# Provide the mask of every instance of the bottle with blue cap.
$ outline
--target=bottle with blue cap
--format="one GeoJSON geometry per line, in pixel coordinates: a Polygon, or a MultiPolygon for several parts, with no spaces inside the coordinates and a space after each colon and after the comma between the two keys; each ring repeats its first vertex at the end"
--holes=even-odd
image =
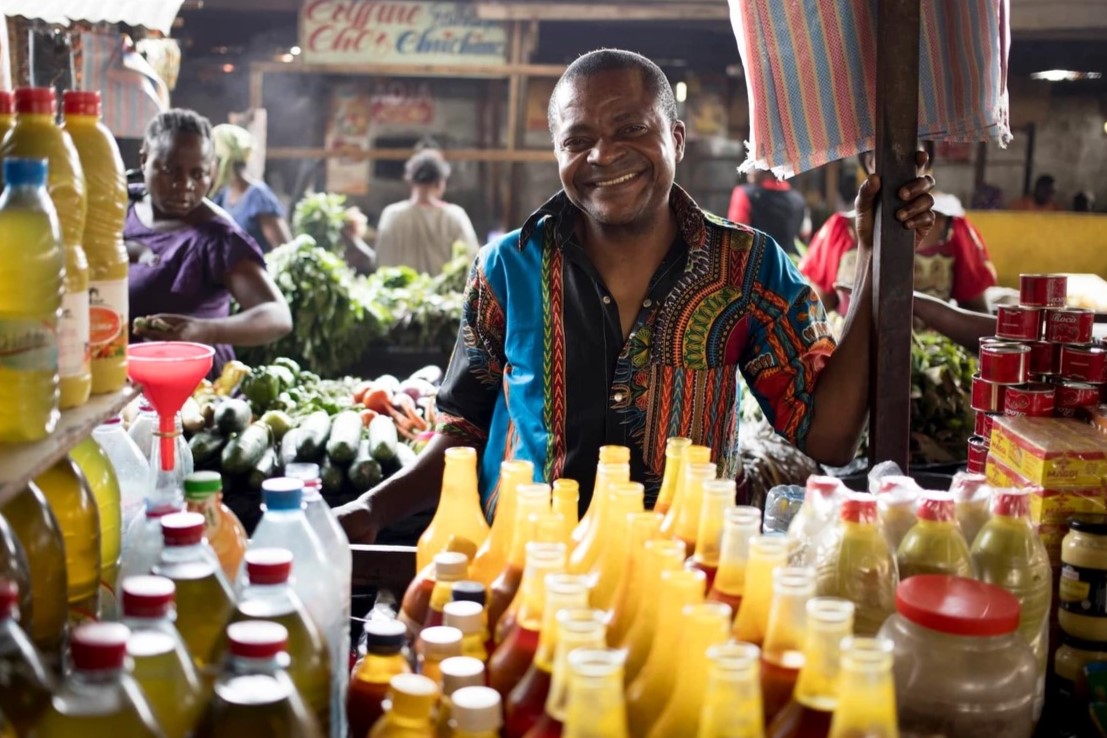
{"type": "Polygon", "coordinates": [[[64,288],[65,260],[57,214],[46,190],[47,164],[45,159],[9,158],[2,163],[5,186],[0,198],[0,309],[0,444],[40,440],[52,432],[59,416],[58,325],[64,288]]]}

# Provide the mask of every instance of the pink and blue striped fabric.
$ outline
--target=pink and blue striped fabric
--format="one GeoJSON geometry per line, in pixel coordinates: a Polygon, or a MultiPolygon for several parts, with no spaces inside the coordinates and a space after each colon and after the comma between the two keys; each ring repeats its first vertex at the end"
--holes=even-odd
{"type": "MultiPolygon", "coordinates": [[[[789,176],[875,147],[876,14],[878,0],[729,0],[732,22],[745,72],[749,96],[751,131],[746,168],[770,169],[781,176],[789,176]]],[[[1006,81],[1009,46],[1009,0],[921,0],[919,137],[942,142],[992,140],[1004,145],[1011,139],[1006,81]]]]}

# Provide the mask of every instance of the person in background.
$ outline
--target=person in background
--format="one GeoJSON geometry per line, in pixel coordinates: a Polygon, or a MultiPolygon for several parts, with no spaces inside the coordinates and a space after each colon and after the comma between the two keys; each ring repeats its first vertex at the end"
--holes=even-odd
{"type": "Polygon", "coordinates": [[[770,171],[756,170],[749,172],[747,183],[737,185],[733,190],[726,218],[733,222],[748,225],[771,236],[781,248],[791,255],[798,255],[796,244],[803,228],[806,206],[803,196],[791,188],[787,182],[779,179],[770,171]]]}
{"type": "Polygon", "coordinates": [[[350,206],[345,212],[345,218],[341,234],[341,238],[344,248],[343,256],[347,264],[359,275],[370,275],[377,269],[377,258],[376,251],[367,243],[365,239],[369,232],[367,216],[356,206],[350,206]]]}
{"type": "Polygon", "coordinates": [[[407,265],[420,272],[437,275],[453,255],[453,243],[462,241],[473,256],[480,245],[470,219],[462,207],[442,201],[451,168],[438,150],[426,149],[416,153],[406,162],[404,178],[412,189],[408,200],[391,204],[384,208],[378,223],[375,247],[378,267],[407,265]]]}
{"type": "Polygon", "coordinates": [[[1095,194],[1089,190],[1085,190],[1077,193],[1074,197],[1072,210],[1075,212],[1094,212],[1095,208],[1095,194]]]}
{"type": "Polygon", "coordinates": [[[916,320],[921,322],[925,327],[943,335],[962,346],[973,355],[977,355],[980,339],[995,336],[997,317],[989,313],[961,308],[929,295],[916,291],[913,296],[913,313],[916,320]]]}
{"type": "Polygon", "coordinates": [[[1012,203],[1011,209],[1015,210],[1048,212],[1061,210],[1060,206],[1056,199],[1056,189],[1054,176],[1048,175],[1041,175],[1036,180],[1031,194],[1023,196],[1012,203]]]}
{"type": "Polygon", "coordinates": [[[285,215],[285,209],[271,189],[263,182],[247,175],[246,166],[255,144],[253,136],[244,128],[228,124],[220,124],[213,128],[212,135],[218,167],[212,189],[212,202],[227,211],[238,225],[244,230],[265,250],[270,250],[291,240],[292,236],[285,215]]]}
{"type": "Polygon", "coordinates": [[[136,339],[191,341],[215,346],[214,377],[234,355],[232,345],[261,345],[278,339],[292,330],[292,318],[286,301],[266,271],[261,250],[252,238],[204,196],[210,189],[215,156],[209,120],[191,110],[172,109],[159,114],[148,125],[139,156],[144,184],[133,186],[123,234],[130,258],[129,283],[130,314],[137,324],[133,334],[136,339]],[[231,298],[241,306],[238,313],[230,315],[231,298]]]}
{"type": "MultiPolygon", "coordinates": [[[[964,210],[955,196],[935,193],[933,210],[935,219],[934,227],[916,245],[914,276],[914,289],[945,301],[956,300],[958,305],[969,310],[983,311],[987,309],[985,291],[996,284],[996,274],[983,239],[964,216],[964,210]]],[[[853,213],[837,213],[832,215],[812,238],[807,252],[799,267],[818,292],[827,308],[845,315],[849,306],[849,294],[857,262],[857,242],[853,213]]],[[[861,155],[861,165],[869,175],[873,172],[872,154],[861,155]]]]}

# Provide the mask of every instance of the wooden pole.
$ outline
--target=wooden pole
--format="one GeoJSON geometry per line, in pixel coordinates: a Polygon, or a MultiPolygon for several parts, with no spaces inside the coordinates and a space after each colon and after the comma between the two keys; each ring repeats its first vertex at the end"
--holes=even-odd
{"type": "Polygon", "coordinates": [[[873,335],[870,368],[870,462],[894,461],[906,472],[909,459],[910,399],[914,236],[894,216],[903,203],[898,196],[900,188],[915,178],[918,120],[920,15],[920,0],[882,0],[877,5],[876,164],[882,183],[875,225],[873,267],[873,335]]]}

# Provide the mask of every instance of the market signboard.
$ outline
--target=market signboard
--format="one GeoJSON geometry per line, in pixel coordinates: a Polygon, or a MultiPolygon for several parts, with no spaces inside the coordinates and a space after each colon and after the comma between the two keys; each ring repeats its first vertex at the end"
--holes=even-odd
{"type": "Polygon", "coordinates": [[[300,13],[300,44],[305,62],[328,64],[430,64],[481,65],[506,63],[508,38],[506,24],[479,19],[472,4],[459,2],[344,0],[305,0],[300,13]]]}

